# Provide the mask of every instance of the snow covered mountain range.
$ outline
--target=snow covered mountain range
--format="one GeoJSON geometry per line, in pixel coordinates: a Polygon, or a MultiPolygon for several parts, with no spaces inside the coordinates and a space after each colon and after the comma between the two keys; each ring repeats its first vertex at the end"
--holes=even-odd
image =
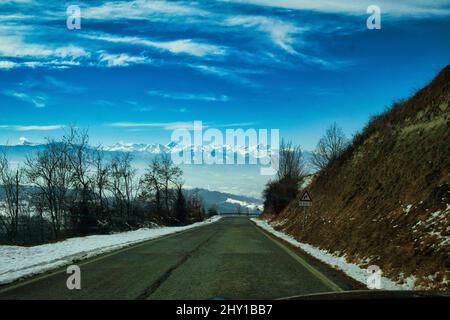
{"type": "MultiPolygon", "coordinates": [[[[181,165],[183,170],[187,188],[201,188],[238,195],[244,195],[260,199],[262,190],[265,184],[271,177],[260,175],[260,165],[211,165],[203,164],[201,165],[181,165]]],[[[155,143],[149,144],[139,144],[118,142],[113,145],[101,147],[105,153],[111,156],[118,153],[129,152],[133,155],[133,163],[139,174],[148,167],[148,163],[156,156],[162,154],[169,154],[184,151],[195,153],[197,151],[203,151],[211,154],[218,151],[220,147],[213,145],[204,145],[200,147],[192,146],[182,146],[173,142],[166,144],[155,143]]],[[[5,151],[11,162],[19,164],[24,162],[27,155],[31,155],[44,149],[45,145],[31,142],[25,139],[21,139],[19,144],[13,145],[6,145],[0,146],[0,152],[5,151]]],[[[248,164],[250,159],[257,160],[263,157],[267,156],[267,146],[260,145],[248,148],[241,148],[234,146],[224,145],[222,150],[225,158],[229,158],[237,154],[244,156],[248,164]]],[[[309,161],[312,153],[304,151],[304,156],[307,170],[313,171],[309,161]]]]}

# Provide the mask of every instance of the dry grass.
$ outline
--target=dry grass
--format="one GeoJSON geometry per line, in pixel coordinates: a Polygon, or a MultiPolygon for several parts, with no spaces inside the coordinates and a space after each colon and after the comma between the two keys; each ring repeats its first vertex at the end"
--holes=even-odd
{"type": "Polygon", "coordinates": [[[446,210],[450,200],[450,67],[449,65],[429,85],[418,92],[408,101],[397,103],[387,112],[373,119],[342,156],[316,176],[309,189],[314,200],[311,216],[303,231],[301,211],[296,209],[298,201],[294,201],[276,218],[265,212],[278,222],[286,220],[285,224],[277,228],[296,236],[300,240],[334,252],[339,252],[357,263],[369,257],[371,264],[378,264],[385,274],[395,279],[401,279],[401,273],[418,276],[417,286],[449,290],[449,285],[443,281],[445,277],[450,282],[450,241],[446,241],[450,235],[450,211],[446,210]],[[437,211],[443,211],[441,215],[436,214],[432,214],[437,211]],[[434,279],[428,278],[434,274],[434,279]]]}

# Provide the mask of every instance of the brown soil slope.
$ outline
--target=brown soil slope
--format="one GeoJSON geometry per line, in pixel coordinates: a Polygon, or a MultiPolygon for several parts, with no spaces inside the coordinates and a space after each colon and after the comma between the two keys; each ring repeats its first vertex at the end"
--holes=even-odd
{"type": "Polygon", "coordinates": [[[351,261],[366,265],[375,264],[381,267],[385,275],[397,280],[413,275],[417,277],[416,288],[431,288],[449,290],[450,272],[450,122],[450,66],[447,66],[428,86],[419,91],[407,101],[395,104],[389,111],[373,119],[341,157],[316,176],[308,189],[315,204],[309,211],[309,217],[303,230],[303,212],[298,206],[298,199],[294,201],[278,216],[267,217],[278,229],[293,236],[299,240],[347,257],[351,261]]]}

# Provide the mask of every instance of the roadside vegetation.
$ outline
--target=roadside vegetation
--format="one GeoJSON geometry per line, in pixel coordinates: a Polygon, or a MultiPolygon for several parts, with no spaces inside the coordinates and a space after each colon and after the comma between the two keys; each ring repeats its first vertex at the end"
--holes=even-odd
{"type": "Polygon", "coordinates": [[[264,213],[279,214],[297,195],[298,191],[306,176],[305,165],[302,153],[301,148],[297,146],[293,146],[292,142],[286,142],[283,140],[280,145],[279,156],[279,169],[276,178],[268,182],[263,192],[264,206],[264,213]]]}
{"type": "Polygon", "coordinates": [[[339,158],[350,143],[340,127],[335,123],[328,127],[323,137],[319,141],[315,149],[312,154],[311,162],[319,171],[325,169],[329,163],[339,158]]]}
{"type": "MultiPolygon", "coordinates": [[[[377,265],[387,277],[400,282],[415,281],[415,288],[448,290],[450,258],[450,77],[450,66],[446,66],[431,83],[406,100],[396,102],[385,112],[372,118],[366,127],[347,144],[340,131],[333,125],[320,141],[313,158],[319,170],[308,187],[314,204],[308,211],[308,222],[304,224],[304,216],[298,212],[298,198],[293,199],[282,211],[266,210],[264,218],[278,230],[290,235],[300,242],[309,244],[337,255],[366,268],[370,265],[377,265]]],[[[270,191],[270,198],[276,193],[270,191]]]]}
{"type": "Polygon", "coordinates": [[[158,225],[179,226],[201,221],[218,212],[213,208],[206,212],[202,199],[195,193],[186,198],[183,188],[183,171],[172,163],[170,156],[166,154],[158,156],[149,163],[144,175],[139,177],[132,164],[133,158],[130,153],[118,153],[106,156],[101,147],[92,148],[89,144],[89,137],[87,131],[72,128],[60,139],[48,139],[44,149],[36,154],[28,157],[24,164],[17,165],[10,162],[6,153],[0,154],[0,196],[4,200],[0,202],[0,244],[34,244],[60,240],[69,237],[111,233],[158,225]]]}
{"type": "MultiPolygon", "coordinates": [[[[307,172],[305,160],[302,153],[301,147],[292,145],[292,142],[286,142],[283,140],[280,145],[279,162],[279,169],[276,178],[268,182],[263,192],[264,206],[264,213],[270,215],[278,215],[288,206],[291,201],[297,198],[299,192],[302,188],[311,174],[307,172]]],[[[337,159],[341,156],[348,146],[349,142],[342,129],[335,123],[328,127],[324,135],[319,141],[315,149],[312,154],[311,162],[318,172],[325,170],[329,164],[337,159]]]]}

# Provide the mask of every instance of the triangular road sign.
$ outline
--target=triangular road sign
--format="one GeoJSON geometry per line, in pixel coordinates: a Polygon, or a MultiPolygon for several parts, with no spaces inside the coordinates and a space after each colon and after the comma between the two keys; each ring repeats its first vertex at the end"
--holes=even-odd
{"type": "Polygon", "coordinates": [[[308,191],[305,190],[301,198],[301,201],[308,201],[312,202],[312,200],[308,192],[308,191]]]}

